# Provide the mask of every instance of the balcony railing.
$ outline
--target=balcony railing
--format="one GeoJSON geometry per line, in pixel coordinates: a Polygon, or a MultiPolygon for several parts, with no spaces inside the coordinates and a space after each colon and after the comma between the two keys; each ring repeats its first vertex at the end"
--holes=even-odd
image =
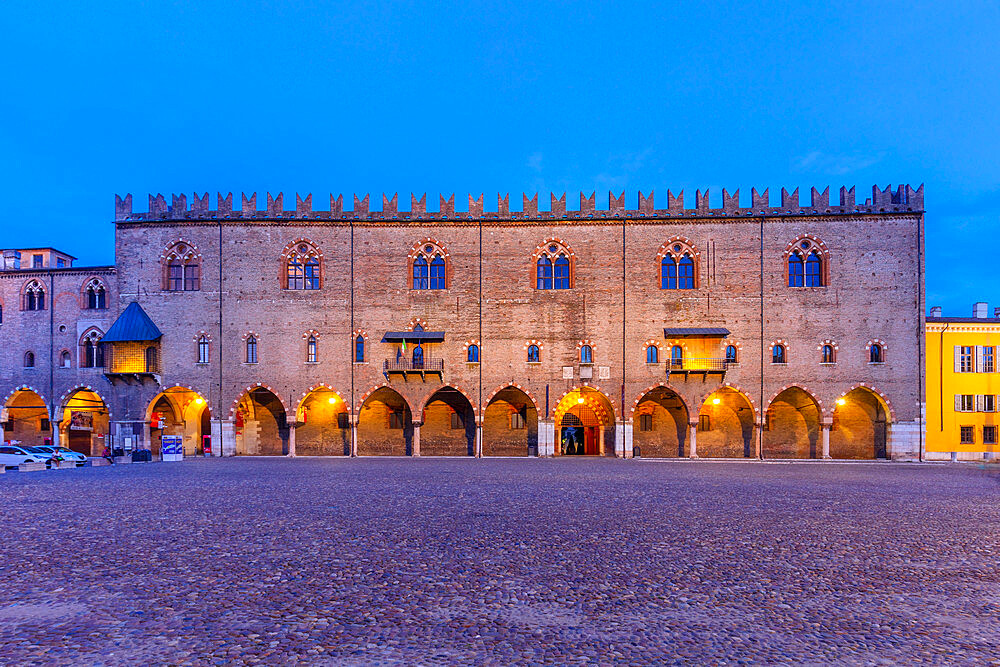
{"type": "Polygon", "coordinates": [[[727,358],[684,358],[679,360],[673,359],[668,360],[666,365],[668,373],[725,373],[728,367],[736,362],[727,361],[727,358]]]}
{"type": "Polygon", "coordinates": [[[426,358],[421,361],[415,361],[411,359],[403,358],[385,359],[383,369],[384,373],[443,373],[444,363],[444,359],[434,359],[426,358]]]}

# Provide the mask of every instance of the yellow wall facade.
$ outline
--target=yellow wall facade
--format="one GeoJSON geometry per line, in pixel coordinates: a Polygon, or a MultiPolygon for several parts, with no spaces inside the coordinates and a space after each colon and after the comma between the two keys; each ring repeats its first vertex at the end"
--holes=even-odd
{"type": "Polygon", "coordinates": [[[984,427],[994,426],[1000,440],[1000,364],[1000,321],[993,318],[981,322],[972,318],[960,321],[932,321],[929,317],[925,329],[927,354],[926,391],[927,418],[926,423],[926,449],[928,453],[967,453],[1000,452],[1000,445],[984,442],[984,427]],[[972,427],[974,442],[964,445],[961,440],[962,426],[972,427]],[[955,397],[972,395],[970,412],[962,409],[962,400],[955,397]],[[965,371],[963,371],[963,347],[965,358],[965,371]]]}

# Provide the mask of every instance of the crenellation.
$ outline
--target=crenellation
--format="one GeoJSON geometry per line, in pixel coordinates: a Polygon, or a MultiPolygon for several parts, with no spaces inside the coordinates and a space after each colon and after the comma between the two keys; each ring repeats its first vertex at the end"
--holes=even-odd
{"type": "Polygon", "coordinates": [[[312,206],[312,193],[303,197],[297,192],[295,210],[283,210],[283,193],[268,193],[265,210],[257,210],[256,193],[242,193],[240,214],[233,217],[232,194],[217,193],[217,211],[209,209],[208,194],[193,193],[190,210],[185,194],[173,194],[170,206],[162,194],[148,195],[149,209],[147,213],[133,211],[131,194],[115,195],[115,221],[208,219],[236,217],[246,219],[380,220],[385,219],[465,221],[506,219],[568,221],[581,218],[602,218],[745,217],[749,215],[810,215],[819,213],[848,214],[879,212],[923,212],[923,184],[917,188],[900,184],[897,188],[873,186],[873,196],[856,205],[855,188],[840,187],[840,206],[830,206],[829,185],[822,192],[814,187],[810,189],[810,202],[804,206],[800,201],[798,186],[792,192],[782,187],[780,205],[771,207],[768,188],[761,191],[751,188],[751,207],[741,207],[739,188],[732,193],[723,188],[721,207],[712,208],[708,189],[695,191],[695,208],[684,208],[683,189],[676,195],[667,189],[667,209],[656,209],[653,190],[647,194],[638,191],[634,209],[626,204],[624,191],[618,196],[609,191],[607,210],[596,210],[596,191],[588,196],[581,191],[579,210],[567,210],[567,194],[550,193],[550,210],[538,210],[538,194],[522,193],[522,211],[510,212],[509,193],[497,195],[497,211],[485,211],[485,194],[468,194],[468,211],[455,212],[455,193],[448,196],[440,195],[438,212],[428,212],[425,192],[419,199],[412,192],[410,211],[399,211],[398,193],[383,193],[381,210],[371,210],[369,193],[362,198],[355,194],[353,211],[344,212],[342,195],[330,195],[330,211],[315,211],[312,206]]]}

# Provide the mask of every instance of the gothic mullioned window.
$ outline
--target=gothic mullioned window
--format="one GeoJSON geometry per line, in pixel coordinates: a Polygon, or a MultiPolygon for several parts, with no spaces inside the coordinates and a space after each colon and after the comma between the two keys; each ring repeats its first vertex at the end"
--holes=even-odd
{"type": "Polygon", "coordinates": [[[789,287],[825,287],[828,283],[828,261],[827,252],[824,245],[813,237],[803,236],[790,243],[786,248],[786,261],[787,283],[789,287]]]}
{"type": "Polygon", "coordinates": [[[533,257],[534,279],[536,289],[543,290],[565,290],[572,289],[575,284],[575,254],[562,243],[556,240],[549,240],[537,248],[533,257]]]}
{"type": "Polygon", "coordinates": [[[698,287],[697,252],[687,240],[678,238],[667,242],[660,248],[659,255],[660,289],[694,289],[698,287]]]}
{"type": "Polygon", "coordinates": [[[31,280],[25,286],[23,293],[23,310],[32,311],[38,311],[45,310],[45,289],[38,280],[31,280]]]}
{"type": "Polygon", "coordinates": [[[303,240],[299,240],[285,247],[282,257],[283,261],[283,288],[290,290],[319,290],[322,286],[322,255],[313,243],[303,240]]]}
{"type": "Polygon", "coordinates": [[[99,368],[104,366],[103,351],[100,342],[102,335],[97,329],[91,329],[80,339],[80,357],[81,361],[80,366],[84,368],[99,368]]]}
{"type": "Polygon", "coordinates": [[[164,269],[163,289],[167,291],[200,291],[200,271],[201,255],[192,245],[184,241],[179,241],[170,245],[161,257],[164,269]]]}
{"type": "Polygon", "coordinates": [[[99,310],[106,309],[106,289],[104,285],[100,280],[95,278],[88,282],[84,290],[85,304],[85,308],[91,310],[99,310]]]}
{"type": "Polygon", "coordinates": [[[413,247],[409,256],[411,288],[415,290],[444,290],[450,288],[451,274],[450,256],[446,249],[432,239],[426,239],[413,247]]]}

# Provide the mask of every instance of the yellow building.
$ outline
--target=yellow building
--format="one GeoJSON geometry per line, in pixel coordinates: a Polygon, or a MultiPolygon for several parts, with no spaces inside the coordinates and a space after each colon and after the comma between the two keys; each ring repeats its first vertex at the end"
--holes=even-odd
{"type": "Polygon", "coordinates": [[[971,317],[942,317],[940,308],[932,309],[925,326],[927,356],[926,389],[926,459],[931,460],[978,460],[994,458],[1000,450],[1000,363],[1000,308],[995,309],[993,317],[988,317],[987,303],[976,303],[971,317]]]}

